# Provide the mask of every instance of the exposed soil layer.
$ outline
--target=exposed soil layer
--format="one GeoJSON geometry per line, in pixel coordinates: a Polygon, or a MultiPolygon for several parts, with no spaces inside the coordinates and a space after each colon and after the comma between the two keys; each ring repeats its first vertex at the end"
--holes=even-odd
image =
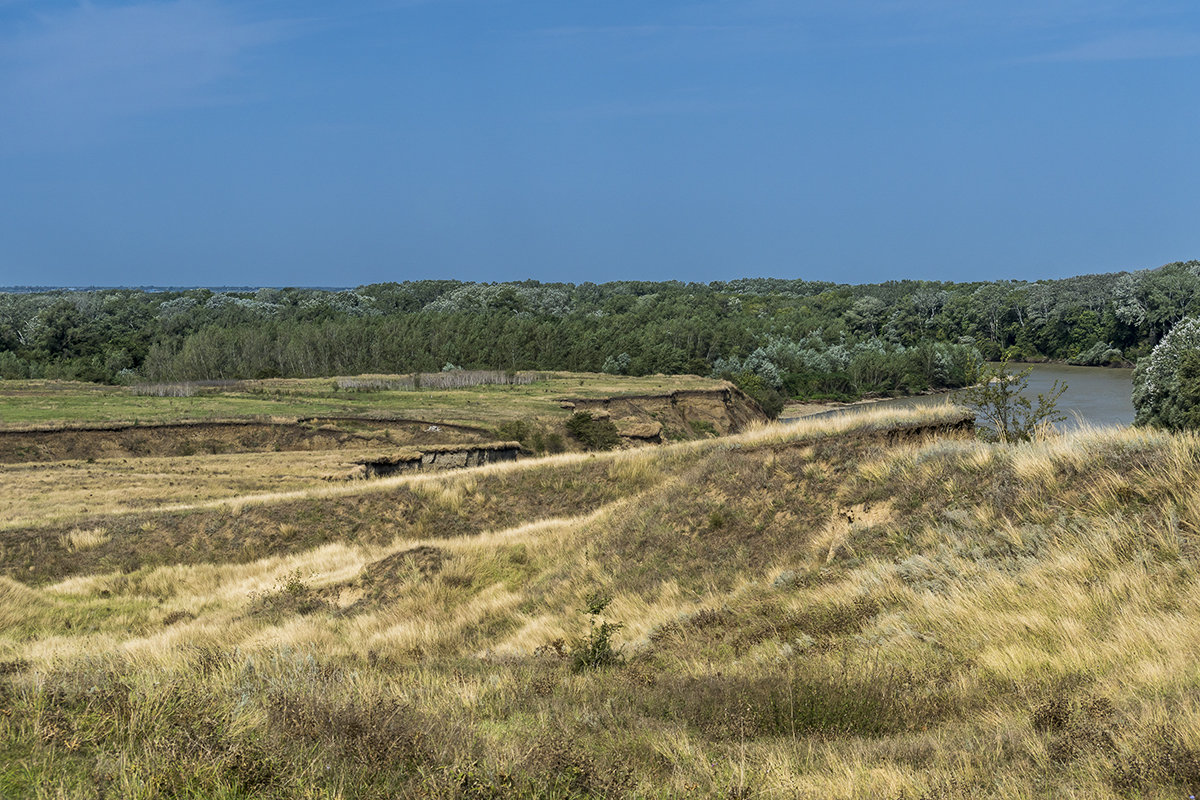
{"type": "Polygon", "coordinates": [[[627,395],[604,398],[563,398],[561,402],[567,408],[607,416],[614,420],[620,433],[628,439],[647,441],[696,438],[699,434],[722,435],[741,432],[754,424],[770,421],[767,416],[754,400],[730,384],[726,388],[711,390],[682,390],[660,395],[627,395]],[[661,429],[655,431],[653,423],[661,424],[661,429]]]}
{"type": "Polygon", "coordinates": [[[491,437],[485,429],[408,419],[364,418],[343,419],[321,418],[291,422],[253,421],[186,422],[166,424],[116,425],[43,429],[0,430],[0,463],[10,463],[149,456],[185,456],[208,453],[328,450],[379,444],[418,445],[472,443],[484,441],[491,437]]]}
{"type": "Polygon", "coordinates": [[[369,459],[356,462],[362,471],[361,478],[381,477],[411,471],[453,469],[482,466],[487,464],[517,460],[521,447],[519,442],[497,442],[475,446],[437,445],[424,448],[420,451],[407,451],[395,455],[369,459]]]}
{"type": "MultiPolygon", "coordinates": [[[[477,444],[496,439],[494,433],[482,427],[417,419],[360,416],[352,417],[310,417],[291,420],[270,419],[178,422],[163,424],[113,424],[0,430],[0,464],[94,459],[276,451],[334,450],[375,445],[409,447],[428,453],[437,453],[431,446],[477,444]]],[[[733,385],[715,390],[682,390],[660,395],[626,395],[603,398],[564,398],[562,408],[584,410],[613,419],[621,436],[632,445],[737,433],[768,418],[755,402],[733,385]]],[[[499,457],[473,462],[469,456],[459,467],[492,462],[499,457]]],[[[459,456],[446,453],[435,457],[447,462],[459,460],[459,456]]],[[[422,459],[422,469],[431,466],[422,459]]]]}

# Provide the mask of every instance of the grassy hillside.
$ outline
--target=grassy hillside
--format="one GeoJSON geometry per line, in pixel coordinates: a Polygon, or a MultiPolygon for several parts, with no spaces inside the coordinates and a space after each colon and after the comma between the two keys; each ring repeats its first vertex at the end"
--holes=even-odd
{"type": "Polygon", "coordinates": [[[473,469],[231,498],[160,497],[162,505],[140,511],[67,511],[51,521],[12,517],[0,545],[0,797],[651,797],[976,798],[980,797],[1185,798],[1200,787],[1200,586],[1194,567],[1200,522],[1200,439],[1140,431],[1092,431],[1019,447],[981,444],[955,429],[955,411],[878,412],[659,447],[592,455],[572,454],[473,469]]]}

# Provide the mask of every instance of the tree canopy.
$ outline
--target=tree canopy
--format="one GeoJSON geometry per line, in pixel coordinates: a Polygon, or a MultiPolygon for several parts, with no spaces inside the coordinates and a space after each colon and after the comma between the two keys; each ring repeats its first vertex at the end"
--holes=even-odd
{"type": "Polygon", "coordinates": [[[449,362],[466,368],[610,371],[624,374],[685,373],[724,375],[747,386],[769,405],[777,395],[842,398],[960,386],[972,359],[1059,360],[1088,364],[1125,364],[1146,355],[1181,320],[1200,313],[1200,261],[1146,270],[1033,282],[1006,281],[961,283],[899,280],[865,286],[764,278],[709,283],[619,281],[601,284],[581,283],[423,281],[373,284],[343,291],[296,288],[151,290],[135,289],[0,291],[0,378],[65,378],[116,383],[434,371],[449,362]]]}
{"type": "Polygon", "coordinates": [[[1135,371],[1132,396],[1135,409],[1135,424],[1156,426],[1172,430],[1200,429],[1200,316],[1176,324],[1154,349],[1148,358],[1142,360],[1135,371]]]}

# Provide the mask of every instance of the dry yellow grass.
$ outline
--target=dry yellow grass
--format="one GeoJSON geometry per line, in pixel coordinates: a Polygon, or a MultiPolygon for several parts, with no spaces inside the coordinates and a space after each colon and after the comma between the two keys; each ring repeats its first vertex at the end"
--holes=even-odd
{"type": "Polygon", "coordinates": [[[111,538],[104,528],[96,527],[97,528],[83,529],[77,528],[70,531],[62,537],[62,545],[72,551],[76,552],[93,548],[107,543],[111,538]]]}
{"type": "MultiPolygon", "coordinates": [[[[399,485],[451,487],[439,490],[450,503],[458,491],[439,474],[409,474],[367,481],[333,481],[329,478],[349,474],[352,461],[379,455],[380,449],[360,450],[206,455],[172,458],[106,459],[89,462],[58,462],[50,464],[0,465],[0,528],[32,525],[135,511],[173,511],[289,501],[308,497],[332,497],[386,491],[399,485]]],[[[593,453],[574,453],[490,465],[463,471],[468,474],[486,474],[599,459],[612,464],[612,469],[630,477],[656,470],[660,461],[679,454],[702,453],[725,447],[786,444],[859,430],[887,428],[902,420],[905,425],[937,424],[961,413],[950,407],[897,412],[880,409],[839,417],[761,426],[735,436],[676,443],[660,447],[593,453]]]]}
{"type": "MultiPolygon", "coordinates": [[[[1136,431],[1092,430],[1023,445],[989,445],[963,439],[838,448],[839,436],[946,419],[882,414],[760,429],[738,437],[591,456],[579,455],[302,491],[294,496],[346,497],[408,485],[451,510],[475,501],[485,477],[530,469],[566,472],[582,463],[602,464],[610,479],[653,487],[578,516],[547,519],[456,538],[401,538],[376,546],[338,544],[236,564],[169,565],[76,577],[36,589],[0,578],[0,660],[25,660],[30,668],[12,680],[22,698],[39,698],[37,686],[65,686],[68,672],[102,687],[106,669],[128,676],[148,716],[138,729],[168,736],[176,723],[153,709],[190,713],[177,692],[190,680],[220,712],[227,741],[280,741],[279,710],[329,697],[356,709],[403,708],[433,750],[421,757],[450,770],[406,773],[394,793],[455,795],[465,783],[524,775],[510,794],[571,796],[553,788],[553,776],[574,775],[596,794],[668,797],[730,795],[829,798],[1185,798],[1200,774],[1200,585],[1193,562],[1200,525],[1200,439],[1136,431]],[[659,521],[698,549],[736,525],[747,542],[759,526],[782,525],[794,544],[708,585],[691,582],[686,561],[659,563],[650,549],[636,563],[606,561],[604,548],[641,545],[659,521]],[[612,636],[628,663],[609,672],[576,674],[543,647],[588,635],[584,599],[598,588],[613,598],[600,618],[626,624],[612,636]],[[722,474],[751,465],[774,484],[823,487],[813,504],[739,522],[741,509],[771,505],[772,490],[722,474]],[[610,793],[603,774],[627,770],[610,793]]],[[[371,775],[371,759],[331,755],[359,735],[346,726],[338,738],[304,739],[303,757],[277,753],[323,797],[350,796],[372,785],[366,777],[326,785],[311,759],[334,759],[351,776],[371,775]]],[[[149,796],[139,774],[167,775],[151,751],[127,750],[129,792],[149,796]]],[[[36,739],[65,752],[46,719],[37,730],[0,718],[0,743],[36,739]]],[[[325,717],[298,711],[289,731],[349,712],[338,706],[325,717]]],[[[52,757],[38,769],[71,794],[52,757]]],[[[279,497],[242,495],[237,503],[272,503],[279,497]]]]}
{"type": "Polygon", "coordinates": [[[0,465],[0,527],[30,525],[85,516],[122,513],[184,503],[193,505],[241,495],[285,492],[328,486],[330,477],[349,474],[351,461],[380,453],[379,449],[361,450],[203,455],[179,457],[101,459],[91,462],[79,461],[0,465]]]}

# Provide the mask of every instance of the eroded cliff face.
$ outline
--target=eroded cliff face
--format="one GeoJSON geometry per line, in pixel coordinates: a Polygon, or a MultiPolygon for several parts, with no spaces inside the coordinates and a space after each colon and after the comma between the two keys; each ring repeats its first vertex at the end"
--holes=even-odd
{"type": "Polygon", "coordinates": [[[520,442],[497,442],[477,445],[453,445],[431,446],[418,451],[408,451],[357,461],[343,477],[350,479],[380,477],[406,472],[436,470],[459,469],[515,460],[519,457],[521,449],[520,442]]]}
{"type": "MultiPolygon", "coordinates": [[[[170,423],[81,425],[0,430],[0,463],[12,463],[138,457],[186,457],[195,455],[276,451],[310,451],[372,448],[391,455],[404,448],[429,453],[447,464],[436,467],[473,466],[487,461],[452,464],[459,456],[436,455],[442,447],[446,453],[482,450],[504,437],[489,428],[431,420],[372,417],[333,417],[177,422],[170,423]]],[[[562,398],[558,404],[565,410],[585,410],[597,417],[613,420],[626,445],[663,443],[737,433],[768,418],[756,403],[730,383],[713,390],[682,390],[656,395],[621,395],[605,398],[562,398]]],[[[561,418],[556,414],[537,417],[535,423],[565,436],[561,418]]]]}
{"type": "Polygon", "coordinates": [[[595,417],[608,418],[614,422],[620,435],[630,442],[657,442],[700,438],[741,432],[752,425],[769,421],[768,417],[753,399],[730,383],[721,388],[710,390],[682,390],[660,395],[625,395],[606,398],[562,398],[563,407],[577,411],[587,411],[595,417]]]}
{"type": "Polygon", "coordinates": [[[419,420],[329,417],[287,421],[201,421],[160,424],[77,426],[46,429],[0,430],[0,463],[10,463],[131,457],[173,457],[222,453],[330,450],[399,444],[416,446],[457,443],[468,444],[488,441],[494,437],[486,429],[419,420]]]}

